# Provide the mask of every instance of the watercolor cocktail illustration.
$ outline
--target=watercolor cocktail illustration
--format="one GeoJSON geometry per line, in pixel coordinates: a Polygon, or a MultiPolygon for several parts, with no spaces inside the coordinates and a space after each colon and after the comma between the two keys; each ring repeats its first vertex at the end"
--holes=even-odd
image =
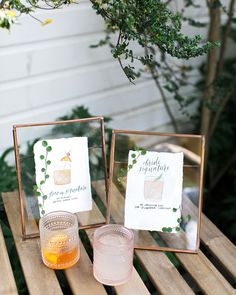
{"type": "Polygon", "coordinates": [[[71,183],[71,156],[70,152],[67,152],[65,157],[64,155],[64,157],[60,159],[60,161],[55,164],[54,171],[54,184],[57,185],[66,185],[71,183]]]}
{"type": "Polygon", "coordinates": [[[148,201],[151,201],[158,202],[162,201],[162,197],[163,193],[164,182],[162,179],[162,174],[158,177],[150,176],[146,176],[144,180],[144,199],[148,201]]]}

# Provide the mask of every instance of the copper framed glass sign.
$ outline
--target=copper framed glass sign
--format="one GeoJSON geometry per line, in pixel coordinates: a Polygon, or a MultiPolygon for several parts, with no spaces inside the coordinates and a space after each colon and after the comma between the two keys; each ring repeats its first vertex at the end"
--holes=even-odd
{"type": "Polygon", "coordinates": [[[103,117],[93,117],[93,118],[69,120],[65,121],[41,123],[29,124],[19,124],[13,126],[13,132],[17,173],[20,202],[22,226],[22,234],[24,239],[35,237],[39,235],[37,223],[42,216],[50,212],[63,210],[76,214],[78,218],[80,229],[100,226],[106,222],[105,213],[101,214],[97,206],[98,198],[92,184],[99,182],[100,188],[103,192],[105,205],[103,210],[106,210],[107,189],[107,171],[105,137],[104,122],[103,117]]]}
{"type": "Polygon", "coordinates": [[[114,130],[112,136],[109,179],[109,185],[107,219],[107,223],[121,224],[134,231],[135,239],[135,248],[142,249],[196,253],[199,247],[200,237],[200,225],[202,201],[202,192],[204,157],[204,137],[200,135],[174,134],[163,134],[155,132],[147,132],[114,130]]]}

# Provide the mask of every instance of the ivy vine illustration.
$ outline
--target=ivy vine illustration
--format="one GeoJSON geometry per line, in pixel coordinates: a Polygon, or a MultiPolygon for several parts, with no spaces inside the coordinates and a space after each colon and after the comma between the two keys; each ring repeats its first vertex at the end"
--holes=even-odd
{"type": "Polygon", "coordinates": [[[121,186],[122,180],[123,178],[127,176],[127,174],[133,167],[137,162],[138,158],[142,155],[144,155],[146,154],[146,150],[140,148],[135,146],[134,151],[135,149],[136,153],[132,153],[131,156],[132,160],[132,164],[129,164],[127,168],[120,168],[120,169],[117,173],[118,176],[117,177],[118,184],[120,184],[121,186]]]}
{"type": "MultiPolygon", "coordinates": [[[[176,226],[172,227],[164,227],[162,228],[162,232],[169,233],[173,232],[174,231],[179,232],[181,228],[181,224],[183,224],[188,223],[191,219],[192,218],[190,214],[188,214],[188,215],[184,217],[182,216],[181,218],[177,218],[177,222],[176,226]]],[[[180,210],[180,206],[179,208],[172,208],[172,212],[175,213],[179,210],[180,210]]]]}
{"type": "Polygon", "coordinates": [[[39,157],[42,162],[42,166],[41,171],[43,174],[43,178],[39,183],[39,185],[35,184],[33,187],[33,190],[36,197],[41,197],[42,199],[42,203],[39,203],[40,212],[43,216],[45,213],[44,207],[45,199],[46,201],[48,197],[47,194],[45,194],[43,190],[43,186],[49,178],[50,177],[48,173],[47,174],[48,166],[51,165],[51,160],[48,159],[48,152],[49,154],[52,150],[52,148],[45,139],[42,142],[42,145],[45,149],[45,154],[41,154],[39,157]]]}

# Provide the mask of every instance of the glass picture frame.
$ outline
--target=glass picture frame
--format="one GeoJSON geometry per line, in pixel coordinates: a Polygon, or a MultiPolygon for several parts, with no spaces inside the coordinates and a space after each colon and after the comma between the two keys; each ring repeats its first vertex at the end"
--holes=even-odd
{"type": "Polygon", "coordinates": [[[109,185],[107,219],[107,223],[121,224],[129,228],[133,229],[135,238],[135,248],[140,249],[170,251],[174,252],[197,253],[200,242],[200,234],[202,199],[203,173],[204,165],[204,153],[205,147],[204,136],[200,135],[182,134],[169,134],[154,132],[131,131],[125,130],[113,130],[111,148],[109,178],[109,185]],[[155,171],[152,169],[163,169],[163,165],[157,168],[157,161],[150,162],[146,157],[151,155],[152,159],[164,157],[170,158],[170,170],[173,170],[171,182],[167,182],[166,178],[160,179],[153,183],[151,178],[146,178],[143,176],[144,166],[146,171],[148,162],[148,171],[155,171]],[[181,183],[181,177],[182,177],[181,202],[178,208],[165,207],[160,199],[160,191],[168,198],[171,194],[175,195],[176,187],[174,183],[176,177],[180,178],[177,182],[181,183]],[[176,224],[167,226],[163,226],[156,230],[158,223],[162,223],[168,212],[167,221],[171,219],[170,216],[175,216],[176,224]],[[182,176],[179,177],[180,172],[177,168],[177,164],[173,164],[178,155],[183,157],[182,168],[182,176]],[[155,198],[150,195],[150,184],[155,194],[155,198]],[[131,178],[131,169],[134,171],[131,178]],[[135,174],[137,171],[143,175],[135,174]],[[131,223],[131,227],[126,225],[131,223]],[[137,166],[141,163],[143,166],[137,166]],[[165,191],[166,195],[162,192],[165,191]]]}
{"type": "MultiPolygon", "coordinates": [[[[89,183],[91,187],[88,188],[91,196],[91,208],[88,210],[83,210],[76,213],[78,220],[80,229],[94,228],[106,224],[106,212],[101,213],[97,204],[98,197],[93,187],[93,183],[99,181],[100,187],[104,194],[104,199],[105,205],[103,211],[106,211],[106,204],[108,191],[106,150],[104,120],[102,116],[89,118],[62,121],[27,124],[18,124],[13,126],[13,134],[18,187],[20,202],[22,229],[22,235],[23,239],[35,238],[39,236],[38,223],[42,210],[39,198],[50,198],[40,193],[40,186],[37,181],[36,170],[35,145],[39,144],[49,156],[53,151],[50,143],[54,143],[58,141],[59,149],[65,154],[59,158],[58,162],[54,166],[51,160],[46,160],[45,155],[40,154],[41,160],[58,171],[53,171],[54,181],[60,192],[67,187],[66,194],[70,191],[74,192],[71,186],[70,181],[73,170],[69,171],[69,165],[72,165],[71,156],[64,146],[64,142],[70,142],[67,140],[76,139],[80,145],[79,139],[86,139],[87,145],[87,149],[83,150],[88,155],[89,177],[90,175],[89,183]],[[60,168],[63,164],[64,169],[60,168]],[[57,182],[54,178],[57,177],[57,182]]],[[[42,174],[49,176],[45,171],[45,168],[41,168],[42,174]]],[[[73,175],[74,185],[77,180],[73,175]]],[[[77,158],[76,145],[75,147],[75,155],[77,158]]],[[[43,184],[42,180],[39,184],[43,184]]]]}

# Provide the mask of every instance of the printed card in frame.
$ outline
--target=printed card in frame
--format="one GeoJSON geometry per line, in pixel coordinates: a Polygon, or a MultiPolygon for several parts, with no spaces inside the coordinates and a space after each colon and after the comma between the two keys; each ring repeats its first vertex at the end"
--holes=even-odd
{"type": "Polygon", "coordinates": [[[93,188],[93,184],[97,181],[99,182],[106,196],[107,196],[107,171],[105,138],[104,121],[103,117],[95,117],[91,118],[52,122],[28,124],[19,124],[13,126],[13,133],[18,184],[21,211],[22,231],[23,239],[38,237],[39,235],[37,224],[39,219],[45,214],[54,211],[62,210],[71,212],[76,214],[78,218],[80,228],[83,229],[101,226],[106,223],[106,218],[97,208],[96,200],[98,199],[96,192],[93,188]]]}
{"type": "Polygon", "coordinates": [[[133,230],[135,237],[135,248],[140,249],[157,250],[177,252],[197,253],[200,241],[200,231],[202,200],[203,170],[204,164],[204,137],[200,135],[176,134],[164,134],[156,132],[127,131],[122,130],[113,130],[110,161],[107,223],[121,224],[133,230]]]}

